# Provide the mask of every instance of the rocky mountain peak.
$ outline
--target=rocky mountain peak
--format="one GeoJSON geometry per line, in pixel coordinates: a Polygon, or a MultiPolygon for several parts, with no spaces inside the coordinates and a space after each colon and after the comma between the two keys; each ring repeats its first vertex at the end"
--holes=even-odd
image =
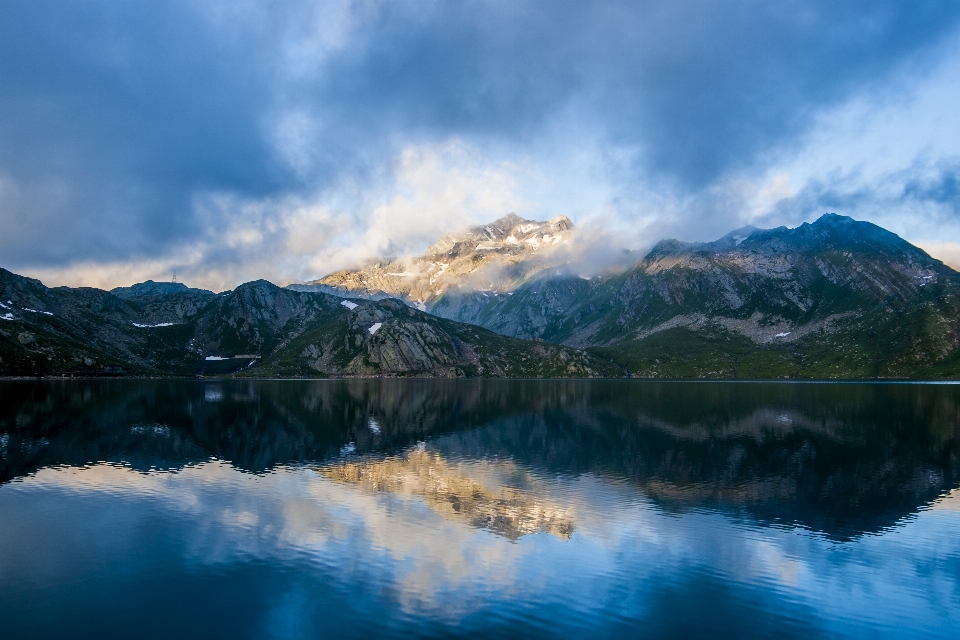
{"type": "Polygon", "coordinates": [[[423,255],[381,262],[366,268],[335,273],[305,285],[294,285],[290,288],[305,291],[321,291],[343,295],[376,299],[385,295],[400,298],[422,310],[430,308],[451,289],[494,293],[508,291],[538,272],[554,267],[558,250],[571,244],[574,225],[568,217],[562,215],[546,221],[529,220],[512,213],[488,224],[475,226],[461,232],[448,234],[426,250],[423,255]]]}
{"type": "Polygon", "coordinates": [[[565,239],[566,233],[573,230],[574,226],[569,218],[562,215],[547,221],[539,221],[524,219],[514,213],[511,213],[486,225],[475,226],[464,232],[447,234],[424,252],[424,256],[441,256],[469,253],[476,251],[502,251],[507,250],[515,254],[524,250],[537,251],[545,244],[556,244],[565,239]]]}
{"type": "Polygon", "coordinates": [[[821,248],[852,248],[882,250],[893,250],[924,253],[892,232],[869,222],[855,220],[849,217],[830,213],[826,213],[812,223],[805,223],[795,229],[789,230],[784,229],[785,235],[797,242],[821,248]]]}

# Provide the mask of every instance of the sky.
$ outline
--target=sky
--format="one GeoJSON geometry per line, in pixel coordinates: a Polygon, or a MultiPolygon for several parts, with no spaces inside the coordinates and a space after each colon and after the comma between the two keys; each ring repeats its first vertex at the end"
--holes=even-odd
{"type": "Polygon", "coordinates": [[[312,279],[380,257],[418,253],[444,233],[508,214],[542,220],[564,215],[616,246],[642,251],[661,239],[711,240],[741,226],[795,226],[830,211],[877,223],[960,268],[960,7],[953,1],[602,1],[224,1],[0,0],[0,249],[0,267],[56,285],[112,287],[172,278],[219,291],[259,277],[281,284],[312,279]]]}

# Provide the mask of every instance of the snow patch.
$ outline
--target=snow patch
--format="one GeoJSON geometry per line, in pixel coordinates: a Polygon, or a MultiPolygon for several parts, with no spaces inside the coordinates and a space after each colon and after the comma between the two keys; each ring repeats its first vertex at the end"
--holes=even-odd
{"type": "Polygon", "coordinates": [[[357,304],[348,300],[343,300],[340,304],[350,310],[357,308],[357,304]]]}
{"type": "Polygon", "coordinates": [[[176,323],[168,323],[150,324],[146,324],[132,323],[134,327],[143,328],[152,328],[161,327],[174,326],[176,323]]]}
{"type": "Polygon", "coordinates": [[[783,332],[775,335],[775,337],[782,338],[780,337],[785,337],[791,334],[793,332],[783,332]]]}
{"type": "Polygon", "coordinates": [[[437,278],[438,278],[449,268],[450,264],[448,263],[438,263],[438,269],[435,275],[429,279],[429,283],[433,284],[437,278]]]}
{"type": "Polygon", "coordinates": [[[378,322],[368,328],[369,333],[372,335],[376,333],[382,326],[382,325],[383,324],[378,322]]]}
{"type": "Polygon", "coordinates": [[[207,361],[220,361],[227,360],[230,358],[215,356],[208,356],[204,359],[207,361]]]}
{"type": "Polygon", "coordinates": [[[23,308],[23,310],[28,312],[35,313],[39,313],[51,316],[55,315],[50,312],[44,311],[35,310],[30,308],[23,308]]]}
{"type": "Polygon", "coordinates": [[[539,228],[539,224],[526,224],[518,227],[518,231],[524,234],[539,228]]]}
{"type": "Polygon", "coordinates": [[[0,308],[8,309],[12,308],[6,304],[2,302],[0,302],[0,308]]]}
{"type": "Polygon", "coordinates": [[[381,434],[381,426],[375,418],[371,417],[368,420],[368,426],[371,432],[375,434],[381,434]]]}
{"type": "Polygon", "coordinates": [[[10,313],[5,313],[7,314],[0,315],[0,319],[6,320],[10,321],[15,320],[14,316],[10,313]]]}

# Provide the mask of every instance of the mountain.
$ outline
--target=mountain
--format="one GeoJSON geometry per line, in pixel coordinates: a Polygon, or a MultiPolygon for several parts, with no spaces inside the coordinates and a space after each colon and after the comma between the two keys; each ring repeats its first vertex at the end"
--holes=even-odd
{"type": "Polygon", "coordinates": [[[0,270],[0,371],[4,374],[223,374],[277,376],[361,376],[384,375],[541,377],[623,375],[627,370],[644,377],[775,378],[939,378],[960,376],[960,274],[899,237],[875,225],[830,213],[796,228],[757,229],[747,226],[710,243],[659,242],[643,259],[622,272],[588,279],[576,276],[574,228],[565,217],[536,223],[511,214],[489,225],[443,238],[421,257],[380,263],[363,270],[337,273],[310,284],[281,288],[261,280],[218,294],[171,283],[145,283],[108,292],[89,288],[46,288],[41,282],[0,270]]]}
{"type": "Polygon", "coordinates": [[[446,316],[487,327],[502,334],[584,347],[623,364],[639,375],[671,377],[947,377],[960,375],[960,287],[960,274],[911,244],[875,225],[828,213],[811,224],[765,230],[746,227],[711,243],[686,243],[670,239],[657,244],[644,259],[622,274],[590,280],[542,273],[516,288],[509,296],[499,296],[482,305],[446,309],[446,316]]]}
{"type": "Polygon", "coordinates": [[[89,288],[45,287],[41,282],[0,269],[0,375],[155,375],[230,374],[256,376],[373,376],[378,375],[523,377],[624,376],[625,370],[575,348],[515,339],[424,313],[395,300],[347,300],[326,294],[283,289],[263,280],[247,283],[230,292],[215,294],[201,290],[146,283],[112,292],[89,288]]]}
{"type": "Polygon", "coordinates": [[[444,298],[462,291],[483,298],[511,290],[534,275],[564,262],[564,249],[569,248],[573,237],[573,223],[564,215],[545,222],[526,220],[512,213],[487,225],[474,227],[462,234],[449,234],[427,249],[423,256],[383,261],[359,270],[341,271],[304,285],[290,285],[291,290],[318,291],[337,295],[375,299],[390,297],[401,299],[422,310],[445,316],[437,307],[445,305],[444,298]]]}

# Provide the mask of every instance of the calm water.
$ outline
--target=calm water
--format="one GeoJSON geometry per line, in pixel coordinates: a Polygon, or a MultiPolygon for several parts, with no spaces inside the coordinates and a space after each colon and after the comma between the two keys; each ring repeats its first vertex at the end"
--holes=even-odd
{"type": "Polygon", "coordinates": [[[960,385],[451,381],[86,381],[0,383],[0,634],[3,638],[186,637],[278,638],[418,636],[633,637],[960,637],[960,385]]]}

